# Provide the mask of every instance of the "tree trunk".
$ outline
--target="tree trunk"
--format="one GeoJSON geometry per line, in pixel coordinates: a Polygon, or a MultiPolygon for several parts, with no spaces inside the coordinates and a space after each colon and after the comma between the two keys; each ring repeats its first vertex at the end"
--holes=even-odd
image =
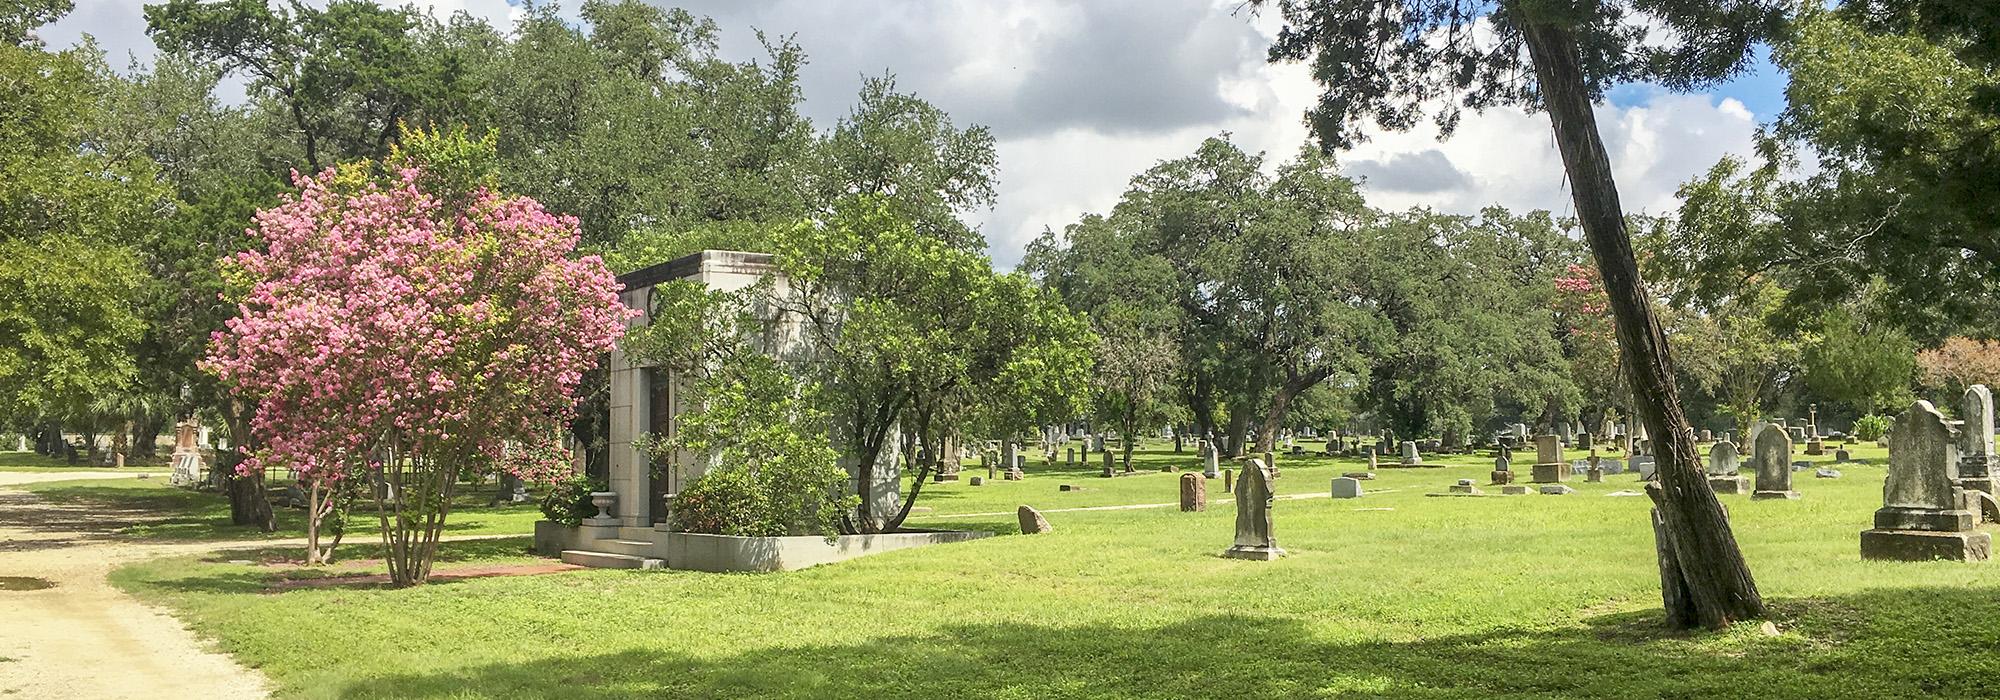
{"type": "MultiPolygon", "coordinates": [[[[1613,173],[1599,133],[1578,56],[1577,39],[1566,25],[1531,16],[1521,25],[1569,180],[1579,221],[1603,278],[1634,398],[1634,407],[1652,436],[1660,481],[1656,501],[1677,570],[1663,569],[1662,576],[1680,579],[1691,616],[1669,610],[1669,623],[1683,625],[1691,622],[1712,628],[1766,615],[1763,602],[1730,528],[1724,510],[1705,481],[1690,426],[1680,405],[1671,354],[1637,265],[1617,195],[1613,173]]],[[[1670,585],[1666,597],[1671,600],[1676,594],[1670,585]]]]}
{"type": "Polygon", "coordinates": [[[243,461],[243,450],[252,448],[253,436],[249,428],[249,408],[237,402],[232,402],[227,418],[231,449],[217,453],[217,469],[225,475],[227,492],[230,500],[233,523],[239,525],[255,525],[265,532],[275,531],[274,513],[265,486],[264,474],[260,469],[247,475],[235,475],[235,467],[243,461]]]}

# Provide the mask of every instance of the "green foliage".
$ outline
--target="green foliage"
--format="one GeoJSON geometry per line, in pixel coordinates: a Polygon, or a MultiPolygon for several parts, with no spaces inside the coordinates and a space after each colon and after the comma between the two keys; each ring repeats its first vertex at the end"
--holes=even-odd
{"type": "Polygon", "coordinates": [[[671,436],[645,435],[637,444],[657,468],[674,468],[700,476],[679,491],[671,505],[673,527],[683,531],[744,536],[837,535],[842,516],[855,505],[855,496],[844,493],[847,479],[829,435],[831,423],[818,384],[794,374],[773,353],[756,305],[769,294],[768,283],[735,291],[708,290],[695,281],[677,280],[654,287],[651,304],[652,323],[628,336],[625,351],[663,376],[678,376],[683,406],[671,436]]]}
{"type": "MultiPolygon", "coordinates": [[[[147,281],[131,243],[149,236],[167,193],[154,184],[152,164],[143,157],[104,148],[97,131],[106,120],[104,105],[113,80],[90,46],[58,53],[0,42],[0,85],[5,85],[6,99],[0,99],[0,414],[21,417],[82,414],[93,395],[124,387],[136,370],[128,349],[145,327],[138,308],[147,281]]],[[[36,6],[20,6],[31,15],[36,6]]]]}
{"type": "Polygon", "coordinates": [[[1863,441],[1877,441],[1886,435],[1893,422],[1892,417],[1874,414],[1870,414],[1859,417],[1855,420],[1852,427],[1853,432],[1856,438],[1863,441]]]}
{"type": "Polygon", "coordinates": [[[539,504],[540,511],[547,520],[571,527],[580,525],[583,519],[597,515],[595,506],[591,502],[591,493],[608,490],[608,485],[604,480],[589,478],[579,474],[570,473],[567,478],[558,481],[552,485],[539,504]]]}
{"type": "Polygon", "coordinates": [[[1906,405],[1913,396],[1910,387],[1916,372],[1916,346],[1899,328],[1884,322],[1865,322],[1851,309],[1839,307],[1826,312],[1822,317],[1815,342],[1806,345],[1802,359],[1806,385],[1817,395],[1847,404],[1864,413],[1874,414],[1876,407],[1906,405]]]}
{"type": "MultiPolygon", "coordinates": [[[[1076,415],[1082,410],[1093,339],[1083,318],[1065,309],[1051,293],[1036,286],[1023,274],[994,274],[988,259],[961,242],[942,238],[920,229],[888,201],[874,197],[845,198],[825,220],[804,224],[778,241],[776,260],[785,281],[770,302],[799,324],[798,341],[787,354],[794,370],[823,389],[826,413],[833,417],[833,440],[863,488],[873,483],[877,462],[893,452],[898,434],[908,435],[915,449],[905,453],[913,470],[935,469],[945,439],[982,428],[989,434],[1005,434],[1076,415]]],[[[900,514],[875,513],[865,499],[853,527],[867,532],[897,525],[914,501],[918,481],[900,514]]]]}
{"type": "Polygon", "coordinates": [[[1408,435],[1434,431],[1464,435],[1507,405],[1541,405],[1574,394],[1560,370],[1560,349],[1547,326],[1530,322],[1547,311],[1552,272],[1576,256],[1575,247],[1543,214],[1516,217],[1494,208],[1478,219],[1415,211],[1390,215],[1370,209],[1330,158],[1308,149],[1267,177],[1261,155],[1246,154],[1225,139],[1210,139],[1191,156],[1162,163],[1139,176],[1111,216],[1091,215],[1032,244],[1024,264],[1075,308],[1087,313],[1102,337],[1098,370],[1100,421],[1155,424],[1169,414],[1156,404],[1178,401],[1199,432],[1239,440],[1251,434],[1267,448],[1278,429],[1367,410],[1408,435]],[[1317,407],[1294,420],[1295,405],[1310,394],[1317,407]],[[1145,408],[1143,419],[1126,411],[1145,408]]]}
{"type": "Polygon", "coordinates": [[[1889,320],[1926,345],[1956,333],[1994,327],[2000,302],[2000,205],[1987,191],[2000,173],[2000,86],[1989,26],[1946,1],[1848,1],[1837,11],[1808,6],[1773,52],[1773,60],[1789,77],[1786,109],[1759,141],[1760,163],[1728,158],[1682,188],[1683,208],[1672,253],[1675,273],[1689,279],[1691,292],[1711,297],[1727,294],[1736,282],[1756,272],[1774,275],[1791,291],[1785,316],[1808,321],[1824,308],[1872,296],[1899,310],[1889,320]],[[1792,168],[1804,159],[1812,164],[1803,174],[1792,168]]]}

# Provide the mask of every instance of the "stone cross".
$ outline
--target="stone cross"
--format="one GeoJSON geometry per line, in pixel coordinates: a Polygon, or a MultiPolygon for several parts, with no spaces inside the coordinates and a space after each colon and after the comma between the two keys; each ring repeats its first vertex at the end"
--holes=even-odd
{"type": "Polygon", "coordinates": [[[1224,557],[1265,561],[1274,560],[1284,555],[1284,550],[1277,545],[1273,529],[1272,508],[1276,498],[1272,490],[1270,467],[1260,458],[1246,458],[1243,464],[1243,478],[1237,488],[1235,502],[1237,510],[1235,543],[1223,553],[1224,557]]]}

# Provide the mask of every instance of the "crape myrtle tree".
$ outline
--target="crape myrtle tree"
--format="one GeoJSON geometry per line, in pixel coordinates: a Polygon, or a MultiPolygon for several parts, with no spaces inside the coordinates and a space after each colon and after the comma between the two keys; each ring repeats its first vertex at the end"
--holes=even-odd
{"type": "Polygon", "coordinates": [[[1010,432],[1079,413],[1094,340],[1084,320],[1022,274],[995,274],[986,256],[924,231],[879,197],[859,196],[842,200],[827,217],[801,224],[777,242],[775,260],[785,284],[771,296],[774,306],[799,325],[799,341],[783,355],[804,380],[818,386],[833,424],[832,439],[855,481],[860,502],[843,521],[844,533],[892,532],[906,518],[943,452],[942,442],[981,426],[1010,432]],[[897,512],[879,512],[874,498],[880,462],[901,452],[904,466],[916,472],[897,512]],[[903,451],[906,435],[915,449],[903,451]]]}
{"type": "MultiPolygon", "coordinates": [[[[501,462],[534,478],[565,467],[558,444],[559,427],[572,411],[576,384],[621,333],[629,311],[618,302],[616,282],[596,257],[570,259],[579,238],[575,219],[550,214],[532,199],[506,196],[490,188],[491,142],[468,139],[462,132],[409,133],[379,168],[349,167],[297,178],[298,191],[257,214],[256,245],[224,263],[239,314],[215,335],[205,366],[255,409],[252,426],[262,445],[241,466],[248,471],[276,465],[297,470],[314,494],[314,520],[342,481],[364,475],[373,491],[391,580],[399,586],[425,582],[461,475],[501,462]]],[[[314,529],[309,560],[324,560],[314,529]]]]}
{"type": "Polygon", "coordinates": [[[1585,239],[1603,277],[1638,414],[1654,437],[1660,461],[1660,488],[1650,490],[1659,508],[1663,596],[1671,625],[1716,627],[1765,615],[1765,608],[1721,506],[1704,481],[1691,429],[1680,405],[1673,360],[1633,253],[1609,160],[1595,121],[1593,105],[1612,85],[1652,81],[1673,89],[1698,89],[1739,73],[1747,66],[1753,45],[1779,31],[1787,3],[1765,0],[1726,3],[1692,0],[1260,0],[1278,9],[1286,23],[1269,54],[1273,61],[1308,61],[1325,91],[1308,119],[1326,148],[1344,148],[1363,138],[1359,127],[1368,120],[1385,129],[1406,130],[1432,110],[1441,135],[1449,136],[1463,110],[1515,105],[1548,112],[1585,239]]]}

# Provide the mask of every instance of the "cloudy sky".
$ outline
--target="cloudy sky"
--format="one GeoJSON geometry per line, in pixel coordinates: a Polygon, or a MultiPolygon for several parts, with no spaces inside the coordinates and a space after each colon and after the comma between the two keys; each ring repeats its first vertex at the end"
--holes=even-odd
{"type": "MultiPolygon", "coordinates": [[[[1270,153],[1273,161],[1289,158],[1307,138],[1301,116],[1317,93],[1302,65],[1267,65],[1263,56],[1277,25],[1271,16],[1257,17],[1235,0],[692,0],[676,4],[715,18],[723,28],[723,54],[744,60],[760,54],[753,30],[796,37],[811,59],[804,75],[807,114],[824,128],[846,112],[864,77],[894,73],[900,86],[943,107],[961,124],[989,125],[998,139],[1001,179],[997,206],[967,214],[989,238],[997,267],[1010,267],[1035,235],[1113,205],[1133,175],[1159,161],[1188,154],[1204,138],[1228,131],[1241,146],[1270,153]]],[[[1384,208],[1423,207],[1468,213],[1490,204],[1568,213],[1570,206],[1546,117],[1502,108],[1466,118],[1451,141],[1438,142],[1430,131],[1378,135],[1341,159],[1348,174],[1363,177],[1371,203],[1384,208]]],[[[1618,89],[1598,114],[1627,207],[1658,213],[1673,211],[1675,187],[1728,153],[1750,153],[1753,129],[1782,107],[1782,76],[1765,63],[1759,71],[1707,94],[1677,95],[1642,85],[1618,89]]],[[[129,52],[143,60],[151,53],[138,0],[77,0],[77,11],[41,34],[53,45],[67,45],[88,32],[117,57],[129,52]]],[[[417,0],[442,16],[461,9],[505,27],[516,8],[504,0],[417,0]]]]}

